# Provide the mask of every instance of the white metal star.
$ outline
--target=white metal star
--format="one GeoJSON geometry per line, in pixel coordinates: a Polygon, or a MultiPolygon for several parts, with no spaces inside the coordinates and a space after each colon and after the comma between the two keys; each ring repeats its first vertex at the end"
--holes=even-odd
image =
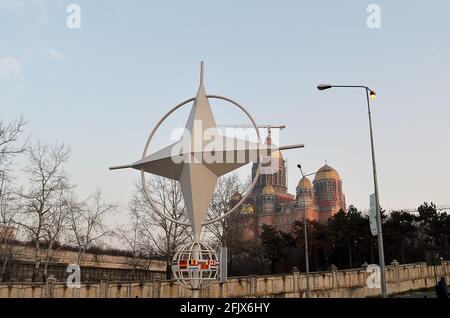
{"type": "Polygon", "coordinates": [[[130,165],[109,168],[111,169],[132,168],[179,181],[181,186],[186,208],[196,241],[200,240],[201,229],[211,202],[218,178],[251,162],[257,161],[258,156],[266,156],[276,150],[300,148],[304,145],[296,145],[278,148],[274,146],[224,136],[218,131],[203,83],[203,63],[202,61],[200,85],[185,128],[185,133],[181,140],[154,153],[130,165]]]}

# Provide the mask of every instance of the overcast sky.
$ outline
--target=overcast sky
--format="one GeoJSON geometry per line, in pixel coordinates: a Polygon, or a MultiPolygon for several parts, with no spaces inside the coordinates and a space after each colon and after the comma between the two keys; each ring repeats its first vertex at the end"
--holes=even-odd
{"type": "MultiPolygon", "coordinates": [[[[306,173],[316,171],[327,160],[341,175],[347,202],[365,210],[369,205],[369,196],[373,191],[367,112],[364,91],[343,89],[318,92],[315,87],[321,82],[368,85],[378,92],[379,97],[372,105],[381,205],[388,209],[417,207],[422,201],[433,201],[440,205],[450,203],[449,135],[450,102],[450,1],[341,1],[79,1],[0,0],[0,114],[5,120],[24,116],[29,123],[26,128],[33,138],[49,142],[64,141],[73,148],[68,168],[82,198],[100,188],[108,200],[126,206],[139,172],[131,170],[107,171],[110,166],[129,163],[139,159],[149,133],[159,118],[172,106],[195,95],[198,84],[200,60],[206,63],[205,85],[208,93],[224,95],[241,102],[261,124],[285,124],[288,128],[280,133],[280,144],[305,143],[304,149],[285,152],[288,162],[289,191],[294,192],[299,176],[296,164],[301,162],[306,173]],[[81,29],[69,29],[66,24],[69,3],[79,4],[81,9],[81,29]],[[367,28],[367,6],[374,3],[381,7],[381,29],[367,28]]],[[[153,150],[168,142],[172,127],[184,126],[188,109],[177,113],[160,132],[153,150]]],[[[212,102],[219,123],[247,123],[239,112],[212,102]]]]}

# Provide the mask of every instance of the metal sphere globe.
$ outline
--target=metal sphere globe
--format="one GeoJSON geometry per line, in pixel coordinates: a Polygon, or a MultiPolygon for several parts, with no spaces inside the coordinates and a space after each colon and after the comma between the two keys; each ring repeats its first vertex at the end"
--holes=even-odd
{"type": "Polygon", "coordinates": [[[210,247],[207,244],[198,242],[192,242],[185,245],[175,253],[172,265],[172,271],[175,278],[183,287],[194,290],[208,287],[213,282],[217,280],[219,265],[219,261],[217,253],[210,247]]]}

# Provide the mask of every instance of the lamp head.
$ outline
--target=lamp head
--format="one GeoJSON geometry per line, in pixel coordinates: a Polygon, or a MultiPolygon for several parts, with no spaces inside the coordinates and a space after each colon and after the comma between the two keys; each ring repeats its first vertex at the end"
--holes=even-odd
{"type": "Polygon", "coordinates": [[[332,88],[332,85],[328,84],[319,84],[317,87],[317,89],[321,91],[332,88]]]}
{"type": "Polygon", "coordinates": [[[297,166],[300,170],[301,169],[301,165],[299,164],[297,164],[297,166]]]}
{"type": "Polygon", "coordinates": [[[375,91],[370,90],[370,96],[372,99],[376,99],[377,97],[377,95],[375,91]]]}

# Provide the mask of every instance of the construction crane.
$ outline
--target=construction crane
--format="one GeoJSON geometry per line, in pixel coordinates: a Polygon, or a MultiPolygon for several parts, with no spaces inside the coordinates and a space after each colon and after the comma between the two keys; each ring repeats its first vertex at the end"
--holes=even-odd
{"type": "MultiPolygon", "coordinates": [[[[274,129],[279,129],[281,130],[286,129],[286,125],[257,125],[258,128],[268,129],[268,137],[271,137],[271,130],[274,129]]],[[[219,127],[238,128],[254,128],[254,126],[252,125],[219,125],[219,127]]]]}
{"type": "MultiPolygon", "coordinates": [[[[284,129],[286,129],[286,125],[271,125],[268,124],[264,125],[257,125],[257,128],[261,129],[267,129],[268,131],[267,138],[268,142],[272,143],[271,142],[271,130],[274,129],[279,129],[280,131],[284,129]]],[[[218,125],[219,127],[238,128],[254,128],[254,126],[252,125],[218,125]]],[[[288,174],[286,169],[286,184],[288,184],[288,174]]],[[[286,167],[288,165],[287,162],[287,157],[285,160],[286,167]]]]}

